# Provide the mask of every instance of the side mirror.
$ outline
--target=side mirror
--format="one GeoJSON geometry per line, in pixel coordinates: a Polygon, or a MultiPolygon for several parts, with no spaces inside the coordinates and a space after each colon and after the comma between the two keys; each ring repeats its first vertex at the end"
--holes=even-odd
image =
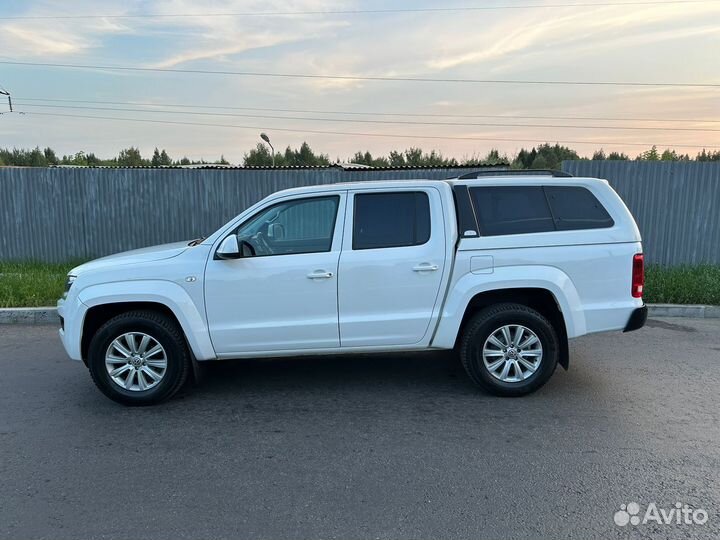
{"type": "Polygon", "coordinates": [[[249,257],[253,257],[257,254],[254,248],[247,240],[238,240],[237,235],[231,234],[222,241],[216,252],[215,259],[227,260],[231,260],[249,257]]]}
{"type": "Polygon", "coordinates": [[[243,255],[240,250],[237,237],[235,234],[231,234],[222,241],[216,253],[216,257],[219,259],[228,260],[242,258],[243,255]]]}

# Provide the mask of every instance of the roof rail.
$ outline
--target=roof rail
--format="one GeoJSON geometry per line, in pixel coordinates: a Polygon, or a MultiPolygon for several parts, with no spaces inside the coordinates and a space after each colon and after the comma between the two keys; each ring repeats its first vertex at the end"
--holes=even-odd
{"type": "Polygon", "coordinates": [[[487,176],[541,176],[564,177],[572,177],[572,175],[563,171],[547,169],[518,169],[514,170],[501,170],[489,171],[485,170],[472,172],[464,174],[455,178],[461,180],[479,178],[487,176]]]}

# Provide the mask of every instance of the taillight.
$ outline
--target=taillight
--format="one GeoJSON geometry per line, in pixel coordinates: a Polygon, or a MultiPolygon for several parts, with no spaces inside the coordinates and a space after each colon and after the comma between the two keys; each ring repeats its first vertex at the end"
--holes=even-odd
{"type": "Polygon", "coordinates": [[[631,293],[634,298],[642,298],[644,285],[644,254],[635,254],[633,258],[632,275],[632,280],[631,293]]]}

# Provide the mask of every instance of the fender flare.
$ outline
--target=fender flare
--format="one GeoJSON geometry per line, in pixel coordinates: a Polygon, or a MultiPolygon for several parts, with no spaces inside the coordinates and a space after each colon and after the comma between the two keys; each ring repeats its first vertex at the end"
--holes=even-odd
{"type": "Polygon", "coordinates": [[[198,360],[206,360],[215,359],[216,355],[210,338],[205,318],[183,287],[172,281],[158,280],[133,280],[129,281],[113,282],[89,286],[81,291],[78,296],[79,300],[89,308],[106,304],[136,302],[146,302],[159,304],[169,309],[174,315],[179,323],[187,341],[193,356],[198,360]]]}
{"type": "Polygon", "coordinates": [[[477,274],[467,273],[452,285],[444,304],[441,318],[432,341],[432,347],[450,348],[454,346],[466,310],[472,299],[480,293],[503,289],[532,288],[547,290],[553,295],[564,318],[567,337],[572,338],[586,333],[586,322],[578,293],[569,276],[555,267],[536,265],[522,265],[524,266],[495,267],[492,274],[477,274]]]}

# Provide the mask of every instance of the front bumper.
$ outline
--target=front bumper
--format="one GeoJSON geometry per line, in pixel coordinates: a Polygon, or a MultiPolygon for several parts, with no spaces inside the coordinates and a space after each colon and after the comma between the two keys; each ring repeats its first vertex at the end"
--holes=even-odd
{"type": "Polygon", "coordinates": [[[642,328],[645,324],[647,320],[648,314],[648,308],[645,304],[644,306],[634,309],[623,331],[624,332],[628,332],[636,330],[642,328]]]}
{"type": "Polygon", "coordinates": [[[63,323],[59,331],[59,335],[62,343],[69,357],[74,360],[82,360],[80,347],[82,331],[82,324],[87,308],[74,294],[64,299],[60,299],[57,304],[58,314],[63,323]]]}

